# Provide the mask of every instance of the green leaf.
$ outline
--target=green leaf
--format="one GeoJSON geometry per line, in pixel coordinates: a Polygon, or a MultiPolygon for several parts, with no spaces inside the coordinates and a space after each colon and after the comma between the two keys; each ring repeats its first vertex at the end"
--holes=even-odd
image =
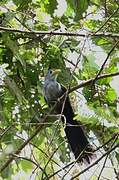
{"type": "Polygon", "coordinates": [[[83,14],[87,9],[89,4],[89,0],[67,0],[68,5],[70,5],[70,7],[74,10],[75,16],[75,21],[76,21],[80,20],[83,16],[83,14]]]}
{"type": "Polygon", "coordinates": [[[2,33],[2,38],[4,42],[4,43],[8,49],[9,48],[11,50],[15,57],[21,64],[24,68],[25,71],[26,67],[26,63],[25,62],[21,57],[19,53],[19,49],[17,41],[13,41],[8,33],[4,32],[6,33],[2,33]]]}
{"type": "Polygon", "coordinates": [[[89,54],[86,58],[84,55],[83,63],[83,67],[82,74],[86,79],[89,78],[94,77],[94,73],[95,75],[98,71],[99,67],[95,62],[95,58],[93,54],[89,54]]]}
{"type": "Polygon", "coordinates": [[[116,153],[116,158],[119,164],[119,153],[117,151],[116,153]]]}
{"type": "Polygon", "coordinates": [[[116,100],[117,96],[115,90],[111,88],[108,88],[106,92],[106,96],[105,96],[108,101],[110,102],[114,102],[116,100]]]}
{"type": "Polygon", "coordinates": [[[98,84],[103,85],[109,85],[110,81],[111,83],[112,77],[107,77],[109,78],[104,78],[97,81],[98,84]]]}
{"type": "Polygon", "coordinates": [[[25,160],[21,160],[20,164],[21,164],[22,169],[26,172],[31,171],[32,170],[34,165],[33,164],[33,163],[29,161],[27,159],[25,160]]]}
{"type": "Polygon", "coordinates": [[[23,9],[21,10],[26,9],[27,9],[29,5],[30,2],[31,4],[32,0],[24,0],[26,1],[22,0],[13,0],[13,1],[16,5],[17,7],[18,5],[18,10],[23,9]]]}
{"type": "Polygon", "coordinates": [[[3,170],[0,177],[2,177],[4,179],[9,178],[9,175],[13,173],[12,168],[8,167],[6,167],[4,171],[3,170]]]}
{"type": "Polygon", "coordinates": [[[6,48],[3,52],[2,58],[4,63],[10,64],[9,65],[11,68],[13,65],[12,58],[13,60],[13,55],[14,55],[10,48],[6,48]]]}
{"type": "Polygon", "coordinates": [[[26,103],[26,100],[21,91],[16,84],[15,81],[8,76],[6,76],[5,79],[5,83],[8,87],[13,95],[17,97],[17,98],[20,103],[21,104],[26,103]]]}
{"type": "Polygon", "coordinates": [[[57,10],[57,4],[58,6],[57,0],[55,0],[49,1],[51,0],[47,1],[48,2],[44,4],[44,5],[46,12],[52,16],[53,16],[53,14],[55,10],[56,8],[57,10]]]}

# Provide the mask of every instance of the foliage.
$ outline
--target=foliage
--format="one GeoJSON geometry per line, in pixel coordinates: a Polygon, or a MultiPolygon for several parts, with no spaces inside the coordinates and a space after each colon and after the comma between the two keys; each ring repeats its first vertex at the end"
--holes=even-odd
{"type": "MultiPolygon", "coordinates": [[[[30,0],[1,0],[0,23],[2,27],[12,28],[27,31],[48,31],[52,33],[48,35],[43,34],[41,35],[33,33],[25,33],[13,31],[2,30],[0,34],[0,123],[0,138],[1,142],[0,147],[0,169],[11,156],[28,138],[32,136],[38,126],[41,124],[39,131],[23,149],[21,153],[16,155],[15,161],[5,168],[1,175],[0,179],[10,179],[22,170],[31,178],[37,174],[37,179],[41,179],[52,174],[63,165],[69,164],[73,158],[65,138],[64,127],[58,117],[47,117],[43,126],[42,123],[49,111],[49,109],[45,103],[43,96],[43,78],[49,66],[63,70],[58,79],[64,86],[68,87],[70,83],[71,87],[92,78],[95,78],[107,56],[110,50],[118,39],[113,36],[106,36],[105,33],[118,34],[118,26],[119,11],[117,11],[118,5],[118,1],[86,0],[66,0],[61,1],[55,0],[38,0],[34,1],[30,0]],[[62,35],[62,32],[71,32],[84,34],[83,38],[79,36],[62,35]],[[99,33],[103,32],[103,36],[99,35],[95,36],[95,32],[99,33]],[[53,35],[53,32],[60,32],[60,35],[53,35]],[[93,34],[90,36],[90,31],[93,34]]],[[[117,77],[109,77],[94,81],[81,89],[81,97],[76,94],[71,93],[70,97],[77,100],[77,105],[73,99],[72,103],[77,112],[76,119],[81,121],[85,125],[88,132],[93,132],[96,138],[102,146],[107,141],[116,133],[118,133],[119,105],[118,101],[119,95],[118,91],[119,89],[116,83],[116,79],[119,84],[117,77]],[[85,105],[85,111],[83,108],[85,105]]],[[[118,49],[119,43],[111,53],[106,64],[102,69],[101,74],[114,73],[118,71],[119,61],[118,49]]],[[[112,165],[119,163],[119,152],[115,149],[114,153],[110,157],[112,165]]],[[[110,148],[110,144],[103,148],[106,150],[110,148]]],[[[113,138],[111,146],[114,140],[113,138]]],[[[115,143],[119,143],[117,140],[115,143]]]]}

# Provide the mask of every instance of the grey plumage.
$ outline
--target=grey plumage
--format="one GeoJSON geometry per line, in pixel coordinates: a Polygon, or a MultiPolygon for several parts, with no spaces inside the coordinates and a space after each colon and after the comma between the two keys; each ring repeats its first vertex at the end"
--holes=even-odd
{"type": "Polygon", "coordinates": [[[62,93],[61,87],[60,85],[56,80],[57,77],[55,71],[53,74],[53,70],[49,70],[46,76],[45,76],[44,91],[44,95],[46,100],[48,104],[51,102],[55,101],[59,98],[62,93]]]}

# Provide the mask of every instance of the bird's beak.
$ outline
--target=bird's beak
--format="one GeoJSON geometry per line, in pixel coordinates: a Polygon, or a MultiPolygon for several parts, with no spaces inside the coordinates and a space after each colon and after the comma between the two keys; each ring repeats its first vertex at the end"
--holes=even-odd
{"type": "Polygon", "coordinates": [[[60,69],[57,69],[53,70],[53,74],[52,72],[53,75],[57,75],[62,71],[60,69]]]}

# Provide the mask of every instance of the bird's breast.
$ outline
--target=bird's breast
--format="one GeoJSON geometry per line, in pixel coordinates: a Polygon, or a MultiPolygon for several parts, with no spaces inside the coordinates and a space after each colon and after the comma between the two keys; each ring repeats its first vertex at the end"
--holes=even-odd
{"type": "Polygon", "coordinates": [[[45,96],[48,102],[56,101],[60,96],[61,94],[61,90],[59,84],[57,83],[53,84],[55,83],[52,82],[48,83],[45,87],[45,96]]]}

